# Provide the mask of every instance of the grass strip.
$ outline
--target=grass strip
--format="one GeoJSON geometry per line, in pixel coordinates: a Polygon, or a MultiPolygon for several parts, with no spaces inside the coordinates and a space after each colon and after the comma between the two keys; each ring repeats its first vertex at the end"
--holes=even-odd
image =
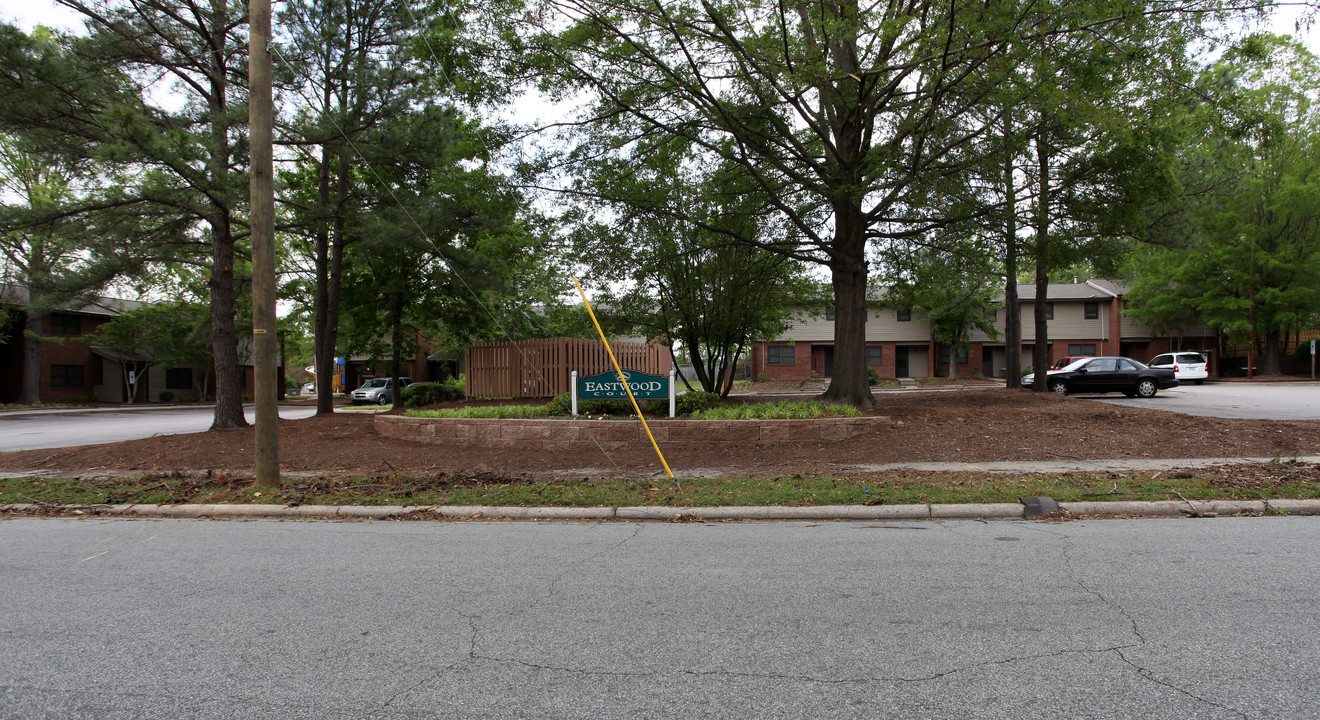
{"type": "Polygon", "coordinates": [[[549,408],[544,405],[537,406],[527,405],[510,405],[506,406],[476,406],[472,407],[430,410],[407,410],[405,414],[409,417],[430,418],[460,418],[499,419],[508,418],[519,419],[549,417],[551,413],[549,408]]]}
{"type": "Polygon", "coordinates": [[[693,412],[690,418],[696,420],[755,420],[778,419],[814,419],[828,417],[856,417],[863,414],[856,407],[847,405],[828,405],[818,401],[785,401],[724,405],[693,412]]]}
{"type": "Polygon", "coordinates": [[[1305,463],[1255,464],[1177,471],[1113,473],[993,474],[958,472],[889,473],[860,477],[800,478],[684,479],[681,491],[654,480],[578,478],[544,478],[441,474],[426,478],[287,479],[276,493],[256,493],[248,478],[156,476],[130,478],[0,479],[0,503],[31,503],[56,505],[214,503],[249,503],[355,505],[493,505],[570,507],[707,505],[714,506],[783,506],[1017,502],[1020,497],[1046,495],[1061,501],[1106,500],[1243,500],[1320,498],[1320,466],[1305,463]]]}

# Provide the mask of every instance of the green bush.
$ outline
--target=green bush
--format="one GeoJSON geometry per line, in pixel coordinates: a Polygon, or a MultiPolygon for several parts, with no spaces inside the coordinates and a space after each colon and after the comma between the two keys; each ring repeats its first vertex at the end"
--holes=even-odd
{"type": "Polygon", "coordinates": [[[873,386],[879,385],[880,381],[879,373],[872,367],[866,367],[866,373],[868,385],[873,386]]]}
{"type": "Polygon", "coordinates": [[[403,389],[403,401],[406,407],[420,407],[446,401],[462,400],[465,396],[463,387],[450,382],[440,383],[429,383],[419,384],[403,389]]]}
{"type": "Polygon", "coordinates": [[[861,415],[861,411],[852,406],[840,405],[826,405],[818,401],[780,401],[734,405],[726,405],[693,413],[693,419],[716,420],[787,419],[813,419],[827,417],[855,417],[861,415]]]}
{"type": "Polygon", "coordinates": [[[721,403],[719,394],[703,391],[690,391],[676,397],[676,415],[688,415],[715,407],[721,403]]]}
{"type": "Polygon", "coordinates": [[[174,397],[174,392],[166,390],[159,393],[159,402],[167,403],[172,401],[174,397]]]}
{"type": "MultiPolygon", "coordinates": [[[[578,398],[578,415],[605,415],[626,417],[635,414],[631,404],[627,399],[601,399],[578,398]]],[[[571,414],[571,395],[566,393],[550,399],[546,406],[549,416],[566,416],[571,414]]],[[[644,414],[668,414],[668,399],[646,400],[638,400],[638,405],[644,414]]]]}
{"type": "Polygon", "coordinates": [[[568,393],[564,393],[553,398],[547,402],[546,407],[549,415],[556,416],[563,416],[571,414],[571,395],[568,393]]]}
{"type": "Polygon", "coordinates": [[[438,418],[461,418],[502,419],[506,418],[523,419],[544,417],[549,414],[546,406],[512,405],[505,406],[489,406],[428,410],[410,410],[405,413],[409,417],[438,418]]]}

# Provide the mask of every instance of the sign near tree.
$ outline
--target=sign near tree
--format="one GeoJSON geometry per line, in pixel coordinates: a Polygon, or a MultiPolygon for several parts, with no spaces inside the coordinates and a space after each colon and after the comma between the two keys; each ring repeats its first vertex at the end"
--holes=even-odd
{"type": "MultiPolygon", "coordinates": [[[[612,399],[626,399],[628,395],[619,379],[618,374],[612,371],[597,375],[579,378],[576,382],[577,396],[581,398],[612,399]]],[[[636,371],[625,370],[623,372],[634,397],[640,399],[661,399],[669,397],[669,378],[636,371]]]]}

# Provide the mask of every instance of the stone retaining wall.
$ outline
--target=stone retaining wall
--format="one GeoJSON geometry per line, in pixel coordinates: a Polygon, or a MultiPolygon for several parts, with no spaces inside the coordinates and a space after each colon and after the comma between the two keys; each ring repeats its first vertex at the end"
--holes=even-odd
{"type": "MultiPolygon", "coordinates": [[[[518,447],[573,444],[620,446],[647,441],[646,433],[640,422],[616,420],[415,418],[392,415],[376,415],[375,428],[380,435],[410,439],[424,443],[487,447],[518,447]]],[[[742,444],[836,441],[850,438],[891,422],[886,416],[803,420],[647,420],[657,443],[725,443],[742,444]]]]}

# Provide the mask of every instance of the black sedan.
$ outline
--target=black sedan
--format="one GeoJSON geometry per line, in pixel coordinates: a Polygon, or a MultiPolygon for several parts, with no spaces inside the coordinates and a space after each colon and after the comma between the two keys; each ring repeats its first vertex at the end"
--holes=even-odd
{"type": "Polygon", "coordinates": [[[1152,368],[1126,357],[1095,357],[1073,363],[1061,369],[1049,371],[1047,375],[1047,387],[1056,394],[1121,392],[1130,397],[1152,398],[1159,390],[1173,388],[1179,385],[1171,369],[1152,368]]]}

